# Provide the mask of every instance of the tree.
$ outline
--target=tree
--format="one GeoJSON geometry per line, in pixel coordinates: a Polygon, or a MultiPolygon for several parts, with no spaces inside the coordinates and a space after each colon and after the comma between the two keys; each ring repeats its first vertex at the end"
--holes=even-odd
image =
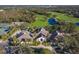
{"type": "Polygon", "coordinates": [[[75,25],[72,23],[67,23],[66,28],[66,30],[65,31],[69,33],[71,33],[75,32],[75,25]]]}
{"type": "Polygon", "coordinates": [[[77,36],[65,36],[64,39],[65,47],[71,50],[73,54],[74,53],[79,53],[79,39],[77,39],[77,36]]]}
{"type": "Polygon", "coordinates": [[[42,49],[41,54],[52,54],[53,52],[47,49],[42,49]]]}

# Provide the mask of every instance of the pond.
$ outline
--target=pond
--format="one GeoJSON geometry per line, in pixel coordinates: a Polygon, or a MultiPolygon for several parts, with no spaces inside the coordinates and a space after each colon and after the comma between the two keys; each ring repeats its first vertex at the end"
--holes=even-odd
{"type": "Polygon", "coordinates": [[[79,22],[78,22],[74,24],[77,26],[79,26],[79,22]]]}
{"type": "Polygon", "coordinates": [[[52,25],[56,25],[58,23],[56,19],[54,18],[49,18],[48,21],[49,24],[52,25]]]}

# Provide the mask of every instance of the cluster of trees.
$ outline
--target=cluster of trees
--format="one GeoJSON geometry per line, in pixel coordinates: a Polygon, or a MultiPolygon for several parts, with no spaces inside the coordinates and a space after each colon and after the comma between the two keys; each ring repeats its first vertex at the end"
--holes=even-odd
{"type": "Polygon", "coordinates": [[[36,14],[43,15],[48,17],[48,16],[52,14],[50,13],[48,13],[48,8],[34,8],[36,9],[32,8],[30,11],[36,14]]]}
{"type": "Polygon", "coordinates": [[[23,22],[21,21],[26,22],[30,22],[35,21],[35,16],[36,14],[43,15],[48,16],[46,17],[50,16],[51,13],[48,13],[48,11],[52,11],[60,13],[65,13],[69,15],[73,15],[75,17],[79,17],[79,10],[78,12],[79,9],[75,7],[70,8],[72,7],[65,7],[67,6],[64,7],[63,6],[54,8],[53,7],[49,8],[27,8],[29,9],[23,8],[11,8],[7,9],[9,8],[2,10],[4,11],[0,11],[0,22],[9,22],[18,21],[23,22]]]}
{"type": "Polygon", "coordinates": [[[59,24],[58,25],[48,26],[45,27],[50,33],[54,31],[59,30],[63,31],[67,33],[71,33],[78,32],[76,28],[76,25],[73,24],[75,23],[67,22],[62,21],[64,22],[59,22],[59,24]]]}
{"type": "Polygon", "coordinates": [[[28,12],[30,11],[26,9],[17,9],[13,8],[15,9],[7,9],[1,12],[0,13],[0,22],[17,22],[15,21],[20,22],[31,22],[35,20],[35,17],[33,13],[32,12],[28,12]]]}
{"type": "Polygon", "coordinates": [[[27,46],[22,45],[24,46],[19,46],[19,48],[16,52],[15,50],[15,54],[17,52],[20,54],[49,54],[53,53],[53,52],[47,49],[39,48],[32,48],[26,45],[27,46]]]}
{"type": "Polygon", "coordinates": [[[49,7],[49,10],[60,13],[65,13],[69,15],[71,15],[77,18],[79,18],[79,7],[77,6],[57,6],[54,8],[51,7],[51,10],[49,7]]]}
{"type": "MultiPolygon", "coordinates": [[[[64,45],[64,50],[68,50],[72,52],[70,53],[79,53],[79,35],[78,30],[77,32],[75,28],[77,27],[72,23],[63,23],[66,25],[58,25],[47,27],[46,27],[49,31],[50,33],[54,31],[59,30],[66,32],[64,33],[69,33],[69,36],[65,35],[64,36],[63,40],[64,39],[63,43],[64,45]],[[77,34],[74,34],[75,33],[77,34]]],[[[61,40],[61,37],[58,37],[58,40],[61,40]]],[[[60,43],[59,41],[58,44],[60,43]]],[[[62,52],[63,52],[63,51],[62,50],[62,52]]]]}
{"type": "Polygon", "coordinates": [[[75,34],[77,35],[69,36],[64,36],[64,42],[65,48],[68,48],[68,50],[71,50],[73,54],[74,52],[75,54],[79,53],[79,34],[75,34]]]}
{"type": "Polygon", "coordinates": [[[50,14],[49,12],[48,14],[48,9],[41,8],[43,9],[37,8],[30,8],[32,9],[28,8],[30,9],[22,8],[8,8],[10,9],[6,8],[8,9],[3,9],[3,11],[0,11],[0,22],[28,22],[29,23],[35,21],[36,16],[34,15],[40,14],[38,15],[43,15],[48,17],[50,14]]]}

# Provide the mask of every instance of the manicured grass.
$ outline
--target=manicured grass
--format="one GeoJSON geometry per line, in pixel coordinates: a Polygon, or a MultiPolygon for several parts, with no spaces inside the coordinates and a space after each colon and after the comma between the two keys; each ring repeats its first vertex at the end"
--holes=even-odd
{"type": "Polygon", "coordinates": [[[79,26],[76,26],[75,30],[76,28],[76,31],[79,31],[79,26]]]}
{"type": "Polygon", "coordinates": [[[34,27],[43,27],[48,25],[49,24],[45,21],[46,22],[43,22],[39,20],[37,21],[36,21],[30,25],[34,26],[32,27],[36,26],[34,27]]]}
{"type": "Polygon", "coordinates": [[[73,22],[74,23],[79,22],[79,18],[76,18],[71,15],[64,14],[62,13],[52,12],[51,18],[53,15],[56,15],[56,18],[60,21],[73,22]]]}
{"type": "Polygon", "coordinates": [[[29,25],[32,27],[43,27],[48,25],[47,19],[46,16],[40,15],[36,15],[36,19],[34,20],[37,20],[29,25]]]}

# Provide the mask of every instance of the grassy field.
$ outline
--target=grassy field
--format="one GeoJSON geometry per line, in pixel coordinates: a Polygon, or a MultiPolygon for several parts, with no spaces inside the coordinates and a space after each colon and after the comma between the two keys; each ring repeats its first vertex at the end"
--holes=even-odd
{"type": "Polygon", "coordinates": [[[64,14],[62,13],[52,12],[51,18],[53,15],[56,15],[56,18],[60,20],[58,21],[63,21],[70,22],[74,23],[79,22],[79,18],[76,18],[71,15],[64,14]]]}
{"type": "Polygon", "coordinates": [[[79,22],[79,18],[76,18],[71,15],[64,14],[55,12],[48,12],[51,13],[50,17],[46,17],[45,15],[36,15],[36,19],[35,17],[36,21],[30,24],[31,27],[41,27],[48,26],[49,25],[47,21],[49,20],[47,19],[53,17],[53,15],[56,15],[57,20],[60,21],[72,22],[73,23],[79,22]]]}
{"type": "Polygon", "coordinates": [[[47,18],[46,16],[42,15],[36,15],[36,16],[35,20],[37,20],[29,25],[32,27],[43,27],[48,25],[47,18]]]}

